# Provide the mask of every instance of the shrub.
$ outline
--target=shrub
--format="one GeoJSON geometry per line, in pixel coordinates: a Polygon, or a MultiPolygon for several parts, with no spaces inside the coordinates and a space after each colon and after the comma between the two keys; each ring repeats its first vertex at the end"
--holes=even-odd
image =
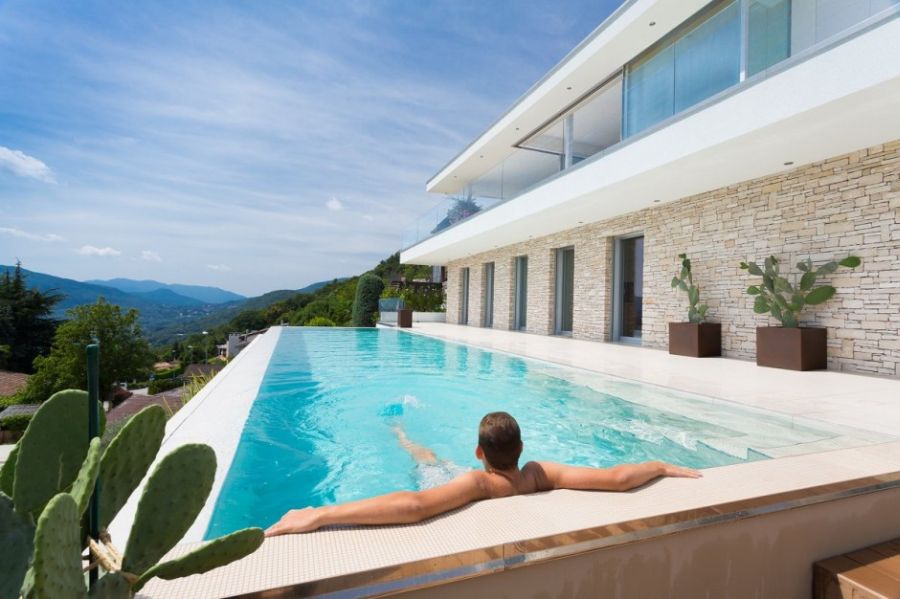
{"type": "Polygon", "coordinates": [[[307,322],[305,326],[322,327],[332,327],[336,326],[334,322],[330,319],[326,317],[318,316],[311,319],[307,322]]]}
{"type": "Polygon", "coordinates": [[[179,387],[183,384],[180,379],[158,379],[149,382],[148,394],[153,395],[179,387]]]}
{"type": "Polygon", "coordinates": [[[0,419],[0,429],[8,431],[15,431],[20,432],[25,430],[32,418],[32,414],[20,414],[9,416],[0,419]]]}
{"type": "Polygon", "coordinates": [[[375,319],[378,308],[378,300],[384,287],[384,283],[381,278],[371,274],[365,274],[358,280],[352,311],[352,325],[358,327],[371,327],[375,325],[375,319]]]}

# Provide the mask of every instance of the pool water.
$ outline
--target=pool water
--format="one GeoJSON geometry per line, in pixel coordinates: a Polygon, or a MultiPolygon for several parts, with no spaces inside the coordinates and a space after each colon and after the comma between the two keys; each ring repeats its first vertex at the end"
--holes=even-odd
{"type": "Polygon", "coordinates": [[[460,345],[399,330],[368,329],[285,328],[282,333],[245,426],[206,534],[210,538],[247,526],[268,526],[290,508],[333,504],[397,490],[422,488],[466,469],[481,467],[474,454],[479,421],[486,412],[502,410],[511,413],[521,424],[524,446],[522,461],[543,460],[600,467],[658,459],[699,469],[767,458],[766,448],[827,439],[835,434],[779,416],[671,390],[460,345]],[[397,441],[396,427],[402,427],[409,439],[434,451],[443,465],[423,472],[397,441]]]}

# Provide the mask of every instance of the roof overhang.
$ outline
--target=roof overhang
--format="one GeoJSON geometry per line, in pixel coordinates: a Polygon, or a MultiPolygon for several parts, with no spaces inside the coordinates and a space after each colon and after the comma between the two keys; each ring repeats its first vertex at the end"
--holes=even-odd
{"type": "Polygon", "coordinates": [[[529,90],[501,117],[471,144],[427,182],[426,191],[450,194],[459,192],[467,183],[485,174],[510,154],[518,142],[617,72],[628,62],[708,4],[710,0],[626,0],[621,6],[542,79],[529,90]]]}
{"type": "Polygon", "coordinates": [[[568,229],[744,181],[795,168],[784,163],[806,164],[900,138],[900,66],[889,57],[900,56],[900,19],[895,18],[803,61],[786,60],[778,73],[716,96],[673,122],[623,143],[612,151],[586,161],[518,197],[487,210],[401,252],[403,263],[441,264],[500,247],[568,229]]]}

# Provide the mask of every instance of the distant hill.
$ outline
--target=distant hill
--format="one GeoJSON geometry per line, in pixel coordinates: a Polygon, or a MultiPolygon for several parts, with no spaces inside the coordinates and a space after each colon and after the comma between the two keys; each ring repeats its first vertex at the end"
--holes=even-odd
{"type": "Polygon", "coordinates": [[[181,295],[169,289],[157,289],[152,291],[130,293],[130,295],[140,297],[155,303],[172,306],[198,306],[207,303],[192,297],[181,295]]]}
{"type": "Polygon", "coordinates": [[[167,290],[184,297],[195,299],[200,303],[209,304],[222,304],[246,299],[246,297],[236,293],[215,287],[194,285],[168,284],[152,280],[136,280],[124,278],[115,278],[107,280],[96,280],[86,281],[88,283],[112,287],[128,293],[147,293],[159,290],[167,290]]]}

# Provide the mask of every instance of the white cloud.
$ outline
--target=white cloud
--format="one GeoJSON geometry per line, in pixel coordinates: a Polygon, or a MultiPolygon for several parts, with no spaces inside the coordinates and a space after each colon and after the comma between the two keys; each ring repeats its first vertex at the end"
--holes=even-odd
{"type": "Polygon", "coordinates": [[[120,251],[110,247],[99,248],[91,245],[85,245],[76,251],[80,254],[86,256],[92,256],[109,257],[122,255],[120,251]]]}
{"type": "Polygon", "coordinates": [[[28,155],[18,150],[13,150],[0,145],[0,169],[9,171],[18,176],[36,179],[41,181],[50,182],[55,182],[50,168],[45,163],[38,159],[28,155]]]}
{"type": "Polygon", "coordinates": [[[0,233],[20,238],[36,241],[55,242],[64,241],[64,238],[55,234],[39,234],[27,232],[19,229],[6,227],[0,227],[0,233]]]}
{"type": "Polygon", "coordinates": [[[335,197],[331,197],[326,203],[327,208],[332,211],[340,211],[344,209],[344,205],[339,199],[335,197]]]}
{"type": "Polygon", "coordinates": [[[152,262],[162,262],[162,258],[157,252],[149,250],[143,250],[141,253],[141,260],[152,262]]]}
{"type": "Polygon", "coordinates": [[[210,264],[206,266],[210,269],[219,272],[228,272],[232,270],[230,266],[222,264],[210,264]]]}

